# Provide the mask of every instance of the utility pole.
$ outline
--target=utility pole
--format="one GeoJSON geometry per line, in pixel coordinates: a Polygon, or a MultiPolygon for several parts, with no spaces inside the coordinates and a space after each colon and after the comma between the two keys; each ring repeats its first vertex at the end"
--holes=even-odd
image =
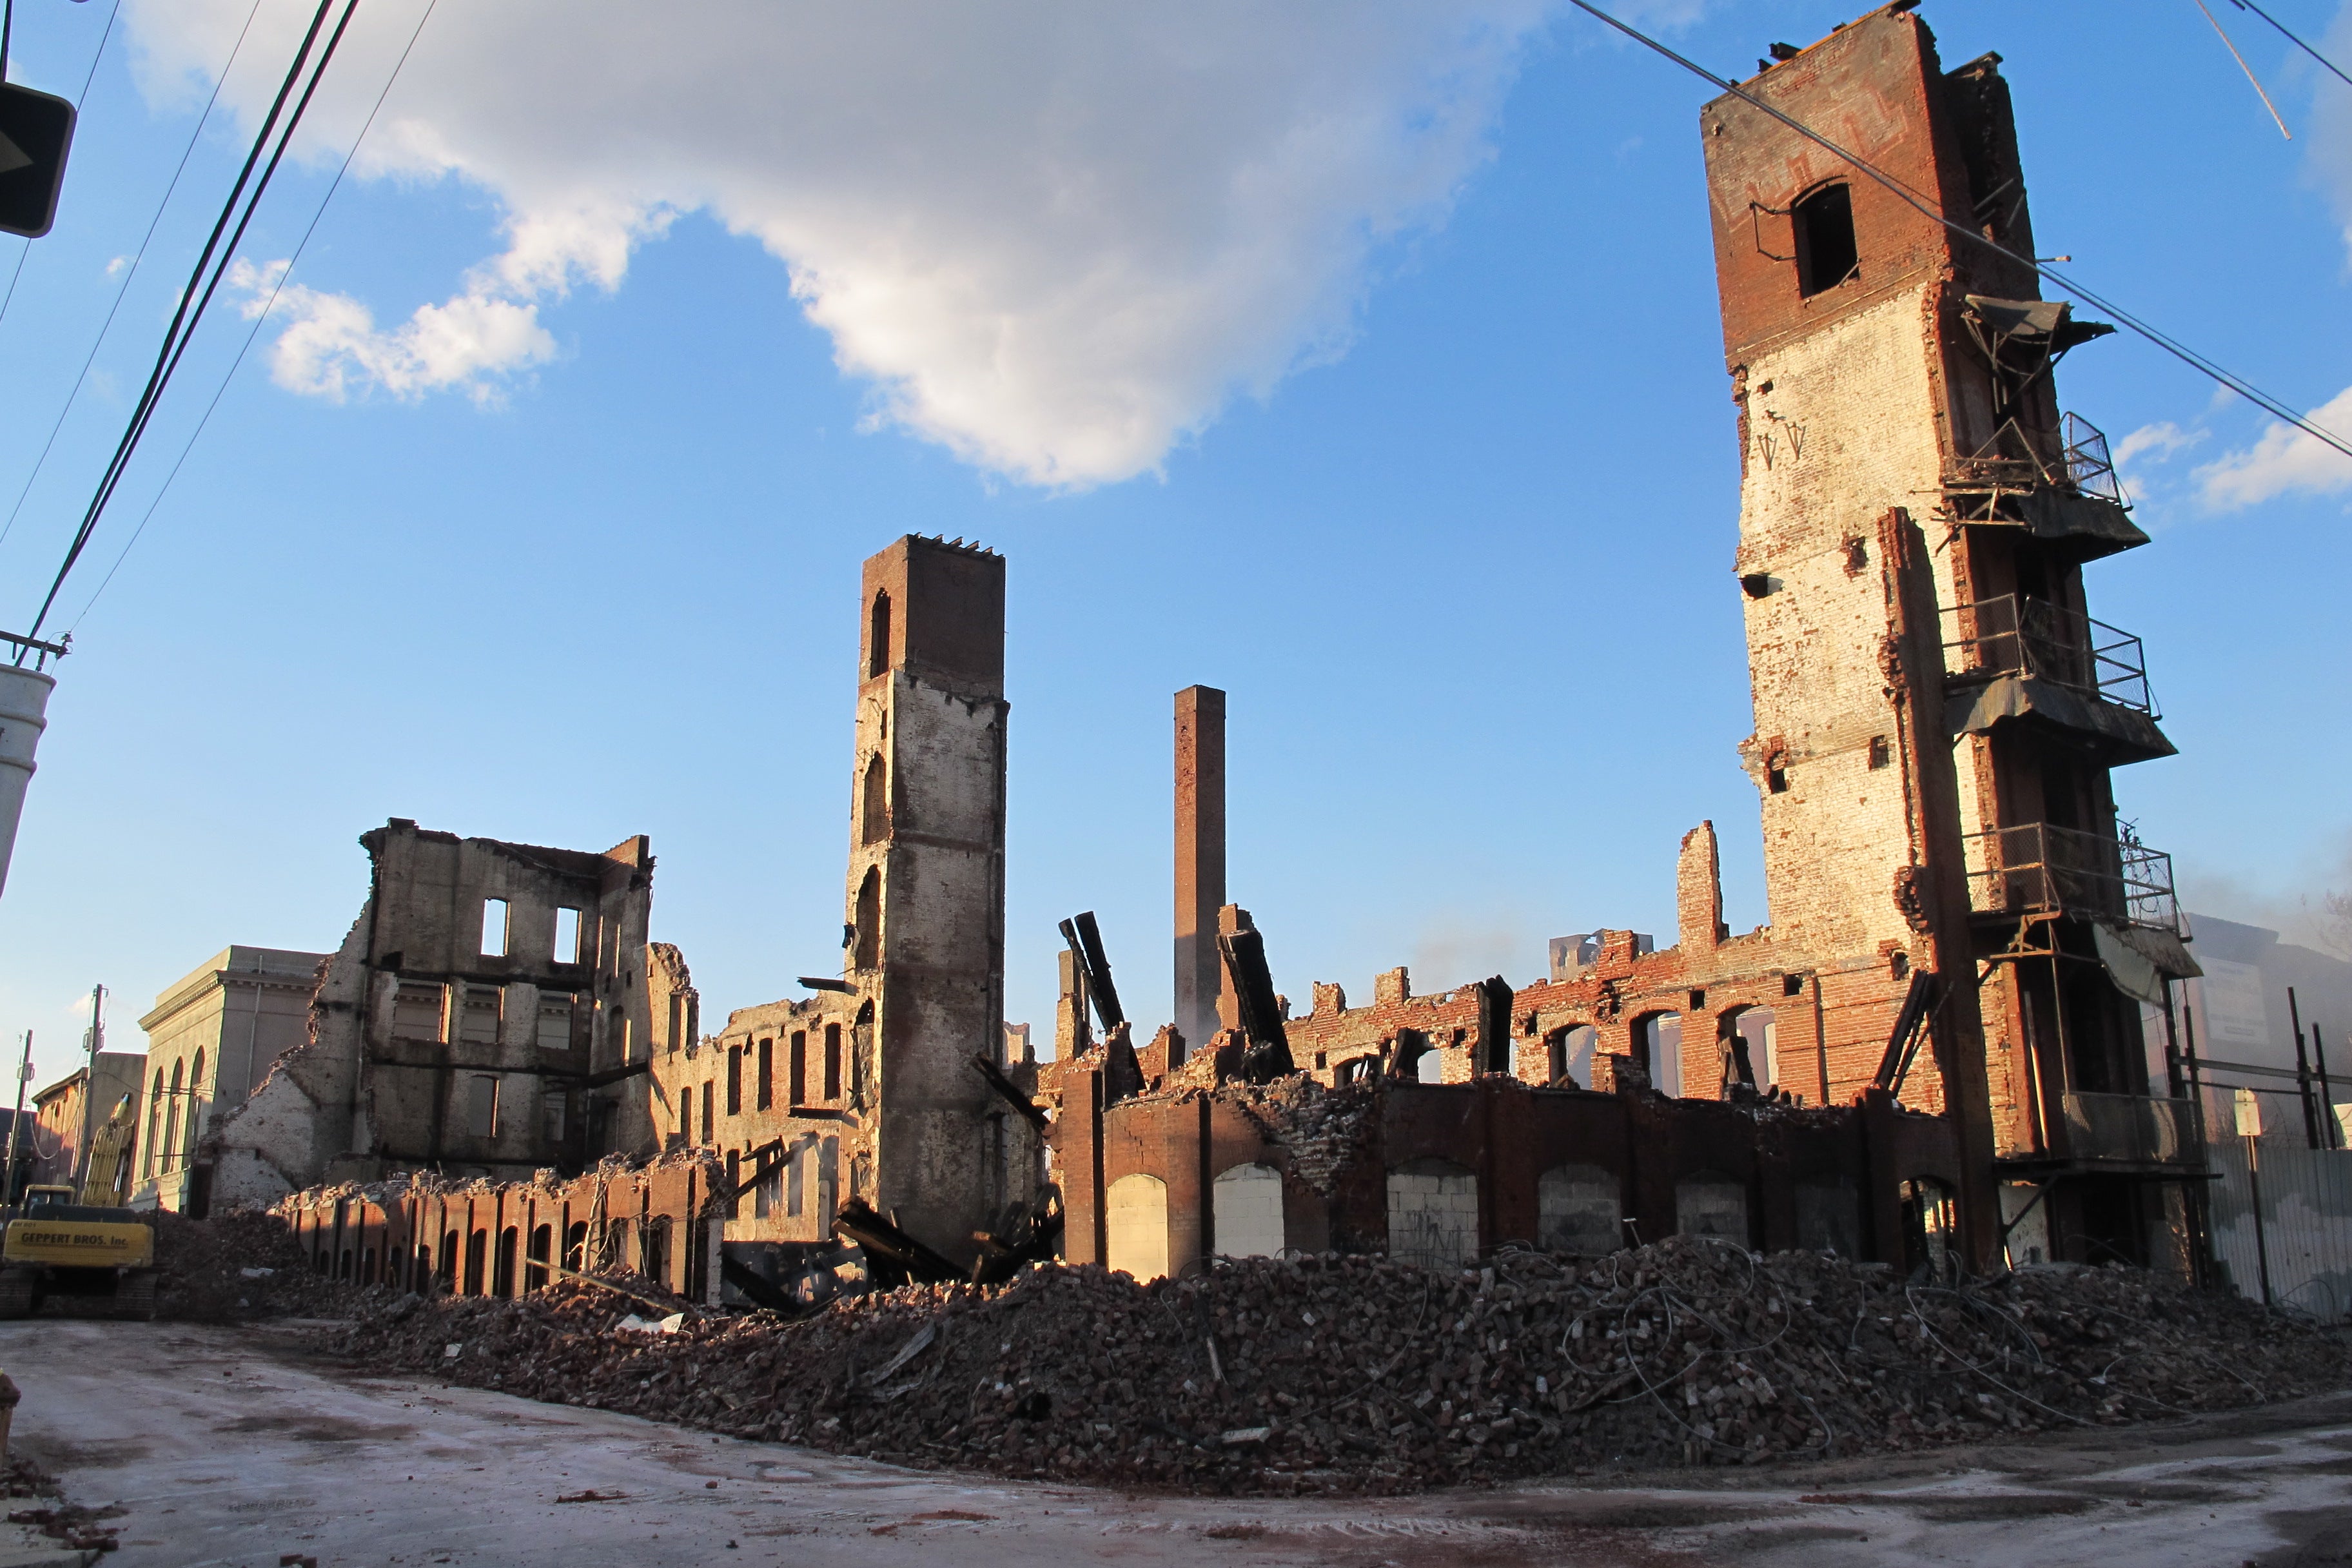
{"type": "Polygon", "coordinates": [[[89,1057],[84,1087],[84,1100],[79,1143],[77,1152],[72,1180],[75,1190],[75,1201],[79,1202],[80,1187],[89,1169],[94,1131],[94,1112],[96,1090],[96,1072],[104,1036],[103,1005],[107,992],[104,984],[97,984],[92,989],[92,1020],[86,1036],[89,1057]]]}
{"type": "Polygon", "coordinates": [[[23,1058],[18,1073],[14,1112],[11,1121],[5,1175],[0,1175],[0,1205],[20,1202],[21,1194],[16,1191],[16,1172],[21,1136],[26,1088],[32,1076],[33,1030],[25,1031],[23,1058]]]}

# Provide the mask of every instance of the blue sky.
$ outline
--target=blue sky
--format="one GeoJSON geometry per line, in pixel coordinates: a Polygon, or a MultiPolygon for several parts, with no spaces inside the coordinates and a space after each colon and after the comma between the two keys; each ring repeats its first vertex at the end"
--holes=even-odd
{"type": "MultiPolygon", "coordinates": [[[[1384,11],[1209,8],[1196,35],[1069,45],[1041,23],[988,60],[928,29],[818,46],[830,22],[771,6],[772,45],[824,63],[830,97],[742,82],[752,50],[704,16],[641,39],[588,4],[525,82],[502,62],[481,0],[446,0],[178,479],[94,607],[83,613],[247,336],[238,294],[210,318],[63,606],[75,631],[0,912],[0,1029],[35,1028],[44,1081],[67,1069],[90,983],[112,986],[116,1045],[160,990],[229,942],[331,950],[365,896],[361,832],[395,815],[453,831],[595,849],[645,831],[657,854],[655,933],[684,947],[712,1021],[838,962],[859,561],[908,531],[985,541],[1009,559],[1012,730],[1009,1016],[1050,1033],[1056,919],[1096,909],[1131,1012],[1168,1013],[1170,696],[1196,680],[1231,692],[1232,895],[1256,913],[1283,990],[1412,963],[1419,988],[1541,973],[1546,937],[1605,924],[1670,932],[1676,840],[1704,817],[1723,833],[1731,923],[1764,921],[1755,797],[1732,752],[1749,725],[1735,580],[1736,460],[1694,126],[1704,84],[1534,1],[1384,11]],[[603,150],[592,105],[614,70],[652,80],[603,150]],[[1043,79],[1077,129],[1022,118],[1043,79]]],[[[2255,447],[2268,421],[2156,351],[2117,336],[2068,360],[2063,400],[2123,441],[2153,546],[2093,567],[2094,613],[2142,637],[2179,757],[2119,774],[2123,814],[2175,855],[2200,908],[2276,924],[2352,878],[2339,610],[2352,470],[2273,454],[2254,472],[2198,470],[2255,447]]],[[[1998,49],[2015,89],[2039,241],[2092,284],[2301,408],[2352,384],[2352,89],[2307,69],[2245,13],[2216,5],[2296,135],[2284,141],[2194,5],[1930,0],[1947,64],[1998,49]]],[[[57,231],[33,247],[0,327],[0,508],[24,485],[210,89],[180,67],[225,56],[247,0],[128,0],[91,84],[57,231]]],[[[123,417],[243,136],[259,71],[227,90],[0,557],[8,626],[27,620],[123,417]]],[[[320,141],[281,175],[240,254],[258,269],[291,254],[419,9],[377,0],[320,110],[320,141]]],[[[1723,72],[1847,19],[1850,2],[1650,5],[1678,47],[1723,72]]],[[[77,95],[109,5],[26,0],[10,77],[77,95]]],[[[2352,9],[2274,0],[2273,15],[2352,58],[2352,9]]],[[[266,0],[251,61],[276,58],[288,5],[266,0]]]]}

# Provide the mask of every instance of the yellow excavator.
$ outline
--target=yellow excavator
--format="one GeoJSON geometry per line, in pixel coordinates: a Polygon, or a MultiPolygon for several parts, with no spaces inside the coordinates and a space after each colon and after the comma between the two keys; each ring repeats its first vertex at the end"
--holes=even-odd
{"type": "Polygon", "coordinates": [[[117,1183],[136,1121],[131,1097],[125,1096],[94,1136],[80,1193],[65,1184],[28,1186],[22,1204],[0,1210],[0,1320],[30,1316],[54,1299],[68,1315],[152,1319],[155,1312],[154,1234],[152,1226],[118,1202],[117,1183]]]}

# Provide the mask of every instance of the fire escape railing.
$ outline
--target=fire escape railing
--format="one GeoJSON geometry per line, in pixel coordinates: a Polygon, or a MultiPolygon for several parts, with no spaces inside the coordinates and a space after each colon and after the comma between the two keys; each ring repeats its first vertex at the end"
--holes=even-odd
{"type": "Polygon", "coordinates": [[[2074,413],[2065,413],[2057,431],[2029,428],[2014,417],[2006,420],[1977,452],[1953,461],[1947,483],[1960,489],[1990,488],[2019,490],[2042,486],[2062,488],[2130,508],[2114,467],[2107,439],[2098,428],[2074,413]]]}
{"type": "Polygon", "coordinates": [[[2154,718],[2158,716],[2147,674],[2142,639],[2086,616],[2042,600],[2008,595],[1944,609],[1946,668],[1955,681],[1989,679],[2006,675],[2031,675],[2154,718]]]}
{"type": "Polygon", "coordinates": [[[2116,838],[2047,823],[2030,823],[1968,835],[1963,840],[1971,908],[1978,912],[2008,914],[2054,913],[2102,918],[2179,933],[2180,921],[2169,855],[2140,845],[2126,833],[2116,838]]]}

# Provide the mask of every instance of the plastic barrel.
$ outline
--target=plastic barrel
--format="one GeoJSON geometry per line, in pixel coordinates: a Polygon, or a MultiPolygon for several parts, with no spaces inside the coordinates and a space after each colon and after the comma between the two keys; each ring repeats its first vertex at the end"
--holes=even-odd
{"type": "Polygon", "coordinates": [[[54,676],[39,670],[0,663],[0,888],[4,889],[27,788],[36,768],[35,752],[46,725],[46,705],[56,683],[54,676]]]}

